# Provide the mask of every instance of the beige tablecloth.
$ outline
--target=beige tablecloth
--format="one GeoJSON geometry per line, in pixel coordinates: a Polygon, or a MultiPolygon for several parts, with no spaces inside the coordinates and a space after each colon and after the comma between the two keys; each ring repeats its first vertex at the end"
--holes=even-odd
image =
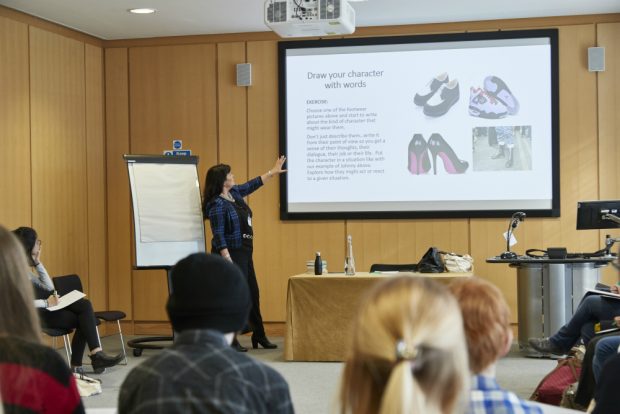
{"type": "MultiPolygon", "coordinates": [[[[288,282],[287,301],[286,330],[284,356],[285,360],[294,361],[344,361],[350,340],[350,330],[360,302],[367,290],[377,282],[394,274],[363,273],[359,272],[354,276],[346,276],[342,274],[317,276],[305,274],[290,277],[288,282]]],[[[416,274],[422,276],[431,277],[441,282],[448,283],[456,278],[469,277],[472,273],[442,273],[440,274],[416,274]]]]}

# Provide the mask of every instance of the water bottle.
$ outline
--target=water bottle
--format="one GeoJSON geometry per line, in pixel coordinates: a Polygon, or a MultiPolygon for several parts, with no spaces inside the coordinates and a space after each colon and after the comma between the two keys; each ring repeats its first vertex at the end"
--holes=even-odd
{"type": "Polygon", "coordinates": [[[315,275],[322,275],[322,261],[321,257],[320,252],[316,252],[316,255],[314,265],[314,271],[315,275]]]}
{"type": "Polygon", "coordinates": [[[347,238],[347,254],[345,258],[345,274],[348,275],[355,275],[355,263],[353,255],[352,239],[352,235],[348,235],[347,238]]]}

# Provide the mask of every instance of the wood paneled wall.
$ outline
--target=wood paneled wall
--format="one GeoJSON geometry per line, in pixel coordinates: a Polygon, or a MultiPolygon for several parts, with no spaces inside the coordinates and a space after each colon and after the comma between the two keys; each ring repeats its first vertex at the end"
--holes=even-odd
{"type": "MultiPolygon", "coordinates": [[[[605,47],[606,71],[597,73],[597,83],[598,99],[597,103],[598,127],[598,156],[599,194],[600,199],[620,199],[620,66],[620,22],[616,23],[604,23],[597,25],[597,46],[605,47]]],[[[606,280],[610,282],[617,280],[617,271],[613,267],[609,267],[604,270],[606,280]]],[[[599,241],[609,234],[613,237],[620,237],[620,230],[600,231],[599,241]]]]}
{"type": "MultiPolygon", "coordinates": [[[[278,154],[277,41],[269,34],[226,35],[132,41],[98,42],[20,18],[0,8],[0,171],[0,223],[12,228],[23,224],[37,227],[44,242],[44,259],[53,274],[79,272],[96,306],[125,310],[137,333],[161,331],[167,290],[164,272],[132,271],[131,217],[127,172],[121,155],[128,153],[163,153],[177,138],[200,159],[199,172],[203,178],[208,167],[219,162],[231,164],[238,183],[271,169],[278,154]],[[246,88],[235,85],[235,64],[251,62],[253,85],[246,88]]],[[[620,110],[620,15],[372,28],[361,28],[356,35],[390,35],[537,27],[560,27],[560,108],[561,218],[552,219],[528,219],[517,231],[519,253],[530,247],[566,246],[570,251],[589,251],[598,249],[606,231],[575,231],[575,208],[577,200],[620,198],[618,127],[620,110]],[[587,71],[586,47],[599,45],[606,48],[607,71],[595,74],[587,71]]],[[[516,323],[515,269],[483,262],[502,250],[506,219],[298,221],[280,222],[278,181],[273,180],[248,199],[255,215],[256,245],[254,257],[261,290],[261,305],[265,321],[284,321],[287,277],[305,271],[305,263],[320,249],[331,271],[343,270],[346,234],[352,234],[358,270],[367,270],[374,262],[415,262],[430,245],[474,255],[477,274],[498,285],[510,303],[516,323]]],[[[612,282],[616,274],[607,269],[605,279],[612,282]]]]}
{"type": "Polygon", "coordinates": [[[30,101],[28,31],[28,25],[0,16],[0,144],[2,149],[0,153],[0,224],[10,229],[23,225],[31,224],[32,219],[31,196],[30,121],[30,101]]]}
{"type": "MultiPolygon", "coordinates": [[[[346,234],[353,236],[357,269],[366,270],[375,262],[416,262],[429,246],[438,246],[443,249],[471,253],[476,261],[476,274],[490,280],[502,289],[510,305],[516,323],[516,271],[506,266],[485,264],[485,259],[503,250],[506,219],[404,220],[342,220],[318,222],[281,222],[278,216],[278,183],[271,182],[249,198],[255,217],[256,240],[254,257],[261,290],[261,304],[265,321],[284,321],[286,283],[290,275],[304,272],[306,263],[317,250],[321,251],[331,271],[343,270],[346,234]]],[[[565,246],[572,251],[592,251],[599,248],[603,236],[599,231],[575,232],[576,201],[599,198],[602,193],[600,152],[617,154],[620,149],[603,150],[603,145],[610,145],[618,137],[613,129],[605,136],[599,133],[601,118],[600,74],[587,72],[586,48],[603,41],[602,36],[613,42],[615,32],[605,33],[615,28],[617,23],[560,24],[560,89],[561,201],[562,217],[554,219],[528,219],[516,234],[519,241],[516,250],[521,253],[531,247],[565,246]]],[[[230,163],[239,182],[263,173],[272,166],[278,152],[277,42],[270,40],[253,40],[249,33],[247,41],[215,41],[216,52],[212,63],[216,68],[216,133],[217,158],[207,159],[192,141],[191,147],[201,158],[201,171],[216,162],[230,163]],[[252,86],[244,89],[235,85],[235,63],[252,63],[252,86]]],[[[134,98],[134,89],[144,88],[148,74],[134,71],[134,67],[145,65],[153,72],[165,72],[170,82],[176,82],[180,74],[165,68],[178,57],[173,50],[211,44],[205,37],[204,43],[192,38],[185,46],[135,44],[129,47],[131,149],[142,148],[163,130],[157,130],[149,135],[135,133],[134,128],[143,128],[147,121],[134,113],[137,102],[134,98]]],[[[145,272],[134,272],[134,306],[140,303],[143,311],[136,320],[161,321],[165,293],[162,274],[157,281],[145,272]]],[[[168,98],[152,116],[157,118],[180,104],[168,98]]],[[[415,28],[386,29],[385,34],[405,34],[418,33],[415,28]]],[[[620,197],[620,189],[613,188],[605,193],[607,198],[620,197]]],[[[613,104],[613,97],[607,98],[606,108],[613,104]]],[[[618,86],[607,87],[618,95],[618,86]]],[[[540,26],[527,22],[522,27],[540,26]]],[[[185,99],[194,99],[189,91],[185,99]]],[[[158,153],[162,146],[152,149],[158,153]]],[[[612,65],[608,55],[608,66],[612,65]]]]}
{"type": "MultiPolygon", "coordinates": [[[[200,156],[199,171],[201,176],[206,175],[206,168],[217,161],[218,145],[216,135],[217,131],[216,94],[216,49],[214,45],[183,45],[142,48],[133,48],[129,50],[129,88],[130,144],[131,152],[138,154],[162,154],[164,150],[172,149],[172,139],[182,139],[184,148],[191,149],[193,153],[200,156]]],[[[164,305],[168,294],[165,271],[133,271],[133,302],[134,319],[140,321],[167,320],[164,305]]],[[[123,180],[127,181],[126,172],[123,180]]]]}
{"type": "Polygon", "coordinates": [[[0,171],[0,224],[12,229],[18,226],[33,226],[43,241],[42,260],[52,275],[75,273],[80,275],[85,289],[96,308],[103,309],[107,306],[107,246],[104,137],[103,48],[95,45],[4,16],[5,9],[0,9],[0,171]]]}

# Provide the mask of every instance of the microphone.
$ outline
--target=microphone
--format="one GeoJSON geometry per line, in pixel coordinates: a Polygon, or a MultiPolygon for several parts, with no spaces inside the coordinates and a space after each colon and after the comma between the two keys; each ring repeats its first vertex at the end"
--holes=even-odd
{"type": "Polygon", "coordinates": [[[520,222],[524,221],[526,217],[526,213],[522,212],[515,212],[511,217],[508,228],[506,240],[506,251],[501,254],[500,257],[502,259],[517,259],[517,254],[510,250],[510,242],[512,235],[514,231],[518,226],[520,222]]]}

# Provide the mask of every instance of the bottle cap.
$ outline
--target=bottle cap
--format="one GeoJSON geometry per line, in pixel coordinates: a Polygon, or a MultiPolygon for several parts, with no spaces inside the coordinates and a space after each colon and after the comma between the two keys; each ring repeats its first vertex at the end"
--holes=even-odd
{"type": "Polygon", "coordinates": [[[317,256],[320,256],[320,252],[318,250],[316,253],[317,256]]]}

